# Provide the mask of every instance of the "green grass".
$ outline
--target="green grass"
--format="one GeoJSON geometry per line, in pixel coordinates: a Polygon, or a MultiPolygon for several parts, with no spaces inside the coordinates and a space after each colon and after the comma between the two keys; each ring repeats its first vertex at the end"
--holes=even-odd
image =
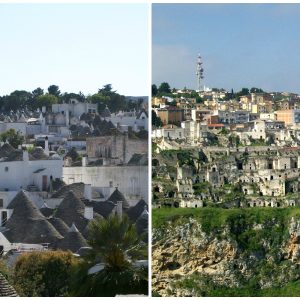
{"type": "MultiPolygon", "coordinates": [[[[278,287],[262,289],[257,288],[249,283],[249,286],[242,288],[230,288],[223,286],[219,287],[215,286],[207,291],[203,292],[199,291],[199,294],[203,296],[214,297],[300,297],[300,280],[296,280],[298,281],[291,282],[287,284],[282,287],[278,287]]],[[[195,287],[192,282],[186,286],[191,286],[195,287]]]]}
{"type": "Polygon", "coordinates": [[[261,223],[265,221],[270,220],[273,218],[284,223],[291,220],[289,219],[293,216],[300,217],[300,208],[296,207],[283,208],[259,207],[241,209],[241,208],[224,209],[220,208],[213,208],[205,207],[200,209],[190,208],[167,208],[153,209],[152,216],[152,225],[154,228],[158,228],[170,221],[177,222],[192,217],[200,221],[205,231],[213,230],[222,226],[230,221],[239,220],[242,218],[246,220],[250,224],[257,223],[261,223]]]}

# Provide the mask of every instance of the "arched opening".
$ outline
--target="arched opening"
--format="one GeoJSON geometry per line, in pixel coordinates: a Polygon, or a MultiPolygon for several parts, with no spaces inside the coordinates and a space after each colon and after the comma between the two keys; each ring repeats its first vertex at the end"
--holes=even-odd
{"type": "Polygon", "coordinates": [[[195,208],[197,208],[197,204],[195,204],[195,208]]]}
{"type": "Polygon", "coordinates": [[[170,191],[168,194],[169,199],[170,198],[173,198],[175,193],[176,192],[170,191]]]}
{"type": "Polygon", "coordinates": [[[154,192],[158,192],[159,193],[160,192],[160,188],[157,186],[154,187],[154,192]]]}

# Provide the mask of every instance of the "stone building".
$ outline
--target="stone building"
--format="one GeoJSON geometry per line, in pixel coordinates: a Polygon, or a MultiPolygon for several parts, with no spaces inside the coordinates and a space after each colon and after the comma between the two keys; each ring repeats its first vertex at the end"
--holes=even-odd
{"type": "Polygon", "coordinates": [[[97,160],[102,159],[103,165],[107,165],[124,164],[128,163],[134,154],[144,154],[148,152],[148,144],[147,140],[139,139],[133,139],[129,138],[127,132],[122,135],[105,136],[95,137],[90,137],[86,139],[86,144],[87,154],[89,159],[97,160]]]}

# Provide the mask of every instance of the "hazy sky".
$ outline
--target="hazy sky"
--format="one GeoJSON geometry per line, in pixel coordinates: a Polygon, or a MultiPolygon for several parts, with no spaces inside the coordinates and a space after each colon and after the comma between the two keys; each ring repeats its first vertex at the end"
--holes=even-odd
{"type": "Polygon", "coordinates": [[[152,72],[153,82],[157,84],[166,81],[173,87],[181,88],[186,87],[195,89],[197,85],[196,76],[196,62],[198,53],[202,54],[205,79],[203,83],[207,86],[238,90],[244,87],[258,87],[270,91],[281,91],[300,92],[300,4],[154,4],[152,10],[152,37],[153,41],[152,56],[152,72]]]}
{"type": "Polygon", "coordinates": [[[37,87],[46,89],[50,84],[57,84],[62,92],[73,92],[94,93],[105,84],[111,83],[118,92],[125,95],[147,95],[149,90],[148,69],[148,56],[150,52],[148,41],[148,4],[107,4],[100,3],[96,4],[0,4],[0,95],[7,94],[17,89],[23,89],[31,91],[37,87]]]}

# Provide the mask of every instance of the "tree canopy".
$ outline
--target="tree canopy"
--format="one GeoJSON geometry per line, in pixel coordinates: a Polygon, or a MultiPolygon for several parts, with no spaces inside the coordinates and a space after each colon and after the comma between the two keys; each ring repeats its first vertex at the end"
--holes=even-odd
{"type": "Polygon", "coordinates": [[[48,88],[48,92],[51,96],[52,95],[56,97],[59,97],[61,93],[58,86],[56,85],[50,85],[48,88]]]}
{"type": "Polygon", "coordinates": [[[13,276],[15,288],[21,296],[34,297],[56,297],[68,295],[70,283],[71,275],[75,266],[79,261],[75,258],[71,252],[57,251],[48,251],[42,252],[38,252],[24,253],[18,257],[15,264],[13,276]]]}
{"type": "Polygon", "coordinates": [[[148,285],[147,272],[146,268],[135,267],[133,263],[147,247],[143,244],[134,224],[130,222],[127,216],[121,218],[118,216],[112,216],[107,219],[93,219],[89,225],[88,243],[92,248],[86,257],[84,263],[80,265],[74,277],[75,278],[72,296],[88,296],[92,297],[99,296],[104,296],[111,297],[122,294],[147,294],[148,285]],[[100,261],[104,264],[104,269],[92,274],[88,275],[88,269],[100,261]]]}
{"type": "Polygon", "coordinates": [[[158,91],[158,89],[156,85],[154,84],[152,84],[152,95],[153,97],[157,95],[158,91]]]}
{"type": "Polygon", "coordinates": [[[69,103],[73,98],[81,102],[88,102],[98,104],[98,110],[100,114],[107,105],[111,112],[117,112],[121,110],[132,110],[134,109],[139,110],[142,106],[143,100],[139,99],[135,100],[130,98],[127,100],[125,96],[118,93],[113,89],[111,84],[107,84],[99,89],[97,93],[86,96],[81,92],[76,93],[72,92],[67,92],[61,93],[58,85],[50,85],[45,94],[42,88],[38,87],[31,92],[23,90],[17,90],[8,95],[0,96],[0,110],[6,112],[26,109],[34,111],[39,108],[40,110],[43,106],[50,107],[55,103],[69,103]]]}
{"type": "Polygon", "coordinates": [[[167,94],[171,94],[171,90],[170,85],[166,82],[162,82],[159,87],[158,90],[158,94],[161,95],[167,94]]]}
{"type": "Polygon", "coordinates": [[[20,144],[21,146],[24,141],[24,137],[13,129],[10,129],[0,134],[0,140],[3,142],[7,142],[12,146],[17,149],[20,144]]]}

